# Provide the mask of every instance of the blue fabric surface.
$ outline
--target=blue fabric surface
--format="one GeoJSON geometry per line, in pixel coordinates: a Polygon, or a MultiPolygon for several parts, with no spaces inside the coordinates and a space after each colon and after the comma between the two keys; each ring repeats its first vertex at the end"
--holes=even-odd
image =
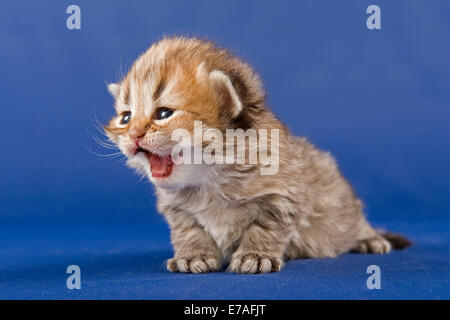
{"type": "Polygon", "coordinates": [[[307,259],[288,262],[282,272],[262,275],[237,275],[224,272],[207,274],[174,274],[166,271],[164,261],[171,257],[172,252],[169,244],[168,231],[162,224],[113,224],[107,225],[85,224],[11,224],[0,227],[0,298],[7,299],[450,299],[450,241],[449,222],[429,223],[418,222],[398,223],[377,223],[376,225],[403,233],[413,239],[414,245],[406,250],[383,255],[347,254],[335,259],[307,259]],[[81,268],[81,289],[67,290],[66,285],[66,267],[74,264],[81,268]],[[366,286],[367,275],[366,270],[369,265],[378,265],[381,270],[381,290],[369,290],[366,286]]]}

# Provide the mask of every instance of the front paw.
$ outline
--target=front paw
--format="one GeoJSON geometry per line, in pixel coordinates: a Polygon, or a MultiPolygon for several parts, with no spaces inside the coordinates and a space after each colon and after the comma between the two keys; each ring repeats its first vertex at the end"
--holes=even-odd
{"type": "Polygon", "coordinates": [[[282,259],[263,253],[243,253],[239,254],[234,254],[231,260],[231,262],[228,268],[230,272],[243,273],[248,274],[261,273],[276,272],[281,270],[283,263],[282,259]]]}
{"type": "Polygon", "coordinates": [[[221,266],[219,259],[214,256],[208,255],[194,255],[192,256],[187,256],[175,257],[168,260],[167,265],[167,269],[172,272],[196,273],[200,273],[213,272],[220,270],[221,266]]]}

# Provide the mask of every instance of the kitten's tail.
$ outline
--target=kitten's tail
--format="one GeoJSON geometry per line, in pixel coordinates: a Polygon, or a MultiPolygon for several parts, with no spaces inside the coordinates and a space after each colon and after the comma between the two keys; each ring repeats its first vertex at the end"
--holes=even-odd
{"type": "Polygon", "coordinates": [[[379,231],[379,235],[380,235],[384,238],[392,245],[393,249],[403,249],[411,245],[412,243],[410,240],[403,236],[399,234],[383,231],[379,231]]]}

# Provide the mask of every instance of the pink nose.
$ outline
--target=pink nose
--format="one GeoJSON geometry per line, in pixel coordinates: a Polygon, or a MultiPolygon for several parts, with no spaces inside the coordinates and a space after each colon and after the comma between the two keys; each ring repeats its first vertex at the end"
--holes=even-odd
{"type": "Polygon", "coordinates": [[[138,135],[134,134],[130,134],[130,137],[136,146],[137,147],[139,147],[139,143],[142,138],[143,138],[145,134],[138,135]]]}

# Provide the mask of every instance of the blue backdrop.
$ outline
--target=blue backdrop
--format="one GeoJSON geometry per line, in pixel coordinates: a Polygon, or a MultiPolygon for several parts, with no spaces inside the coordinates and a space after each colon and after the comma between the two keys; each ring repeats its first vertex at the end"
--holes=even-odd
{"type": "MultiPolygon", "coordinates": [[[[99,146],[91,136],[101,136],[96,128],[113,114],[113,102],[105,88],[106,83],[117,80],[137,57],[162,36],[177,34],[206,37],[232,50],[253,65],[263,77],[273,110],[295,134],[307,136],[313,143],[335,155],[342,170],[364,202],[370,220],[384,224],[406,221],[417,227],[432,223],[431,231],[448,232],[448,217],[450,205],[450,3],[446,1],[364,1],[249,1],[30,1],[17,0],[4,2],[0,11],[0,86],[1,108],[0,142],[2,146],[0,161],[0,222],[3,229],[1,254],[10,257],[3,269],[24,267],[34,255],[37,263],[65,264],[50,253],[57,248],[69,256],[74,247],[58,247],[59,240],[68,238],[79,239],[77,234],[52,231],[67,223],[91,223],[87,235],[102,234],[101,225],[149,224],[169,257],[167,229],[156,212],[152,186],[124,167],[124,159],[97,156],[111,152],[99,146]],[[365,10],[371,3],[381,6],[382,30],[367,30],[365,10]],[[66,9],[72,3],[81,7],[81,30],[68,30],[66,9]],[[42,251],[42,256],[29,245],[34,236],[42,251]],[[49,233],[37,233],[44,226],[49,233]]],[[[21,295],[24,279],[17,273],[5,272],[2,278],[18,284],[17,290],[0,292],[3,297],[39,297],[37,290],[21,295]]],[[[134,235],[135,229],[130,227],[129,234],[134,235]]],[[[414,228],[408,233],[414,238],[414,228]]],[[[149,233],[146,242],[154,238],[149,233]]]]}

